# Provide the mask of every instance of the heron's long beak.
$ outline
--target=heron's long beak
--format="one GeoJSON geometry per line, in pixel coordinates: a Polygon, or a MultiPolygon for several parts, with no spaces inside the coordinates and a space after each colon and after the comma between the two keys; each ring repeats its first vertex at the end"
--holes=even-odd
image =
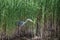
{"type": "Polygon", "coordinates": [[[35,23],[35,21],[29,21],[32,22],[34,25],[35,23]]]}

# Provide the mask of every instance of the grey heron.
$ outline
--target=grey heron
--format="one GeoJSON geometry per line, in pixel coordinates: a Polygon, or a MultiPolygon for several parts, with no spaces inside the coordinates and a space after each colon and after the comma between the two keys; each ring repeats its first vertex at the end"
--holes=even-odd
{"type": "Polygon", "coordinates": [[[33,19],[27,19],[24,21],[19,21],[17,22],[18,30],[17,31],[18,35],[23,36],[29,37],[28,36],[32,37],[33,33],[31,30],[28,29],[30,28],[26,29],[26,26],[23,26],[28,22],[32,22],[34,25],[34,21],[31,20],[33,19]]]}
{"type": "Polygon", "coordinates": [[[22,26],[23,26],[28,22],[32,22],[33,23],[35,22],[31,20],[33,19],[28,19],[25,21],[19,21],[18,20],[17,25],[21,27],[22,26]]]}

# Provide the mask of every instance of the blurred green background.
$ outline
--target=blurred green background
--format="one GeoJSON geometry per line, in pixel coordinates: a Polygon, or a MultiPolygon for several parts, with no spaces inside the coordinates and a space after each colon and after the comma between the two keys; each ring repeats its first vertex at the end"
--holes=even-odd
{"type": "MultiPolygon", "coordinates": [[[[0,0],[0,27],[1,30],[0,31],[4,29],[1,29],[2,28],[6,27],[6,31],[7,33],[11,32],[9,33],[13,32],[10,30],[14,30],[16,27],[16,23],[19,19],[20,21],[23,20],[24,21],[28,18],[32,19],[35,23],[38,16],[40,21],[39,21],[43,27],[44,23],[44,20],[49,20],[49,18],[53,19],[53,21],[57,21],[59,22],[60,20],[60,11],[59,13],[60,9],[60,0],[0,0]],[[2,25],[5,24],[4,26],[2,25]]],[[[55,23],[56,22],[54,22],[54,23],[55,23]]],[[[60,23],[58,23],[58,24],[59,24],[60,23]]],[[[30,26],[30,25],[29,24],[29,26],[30,26]]]]}

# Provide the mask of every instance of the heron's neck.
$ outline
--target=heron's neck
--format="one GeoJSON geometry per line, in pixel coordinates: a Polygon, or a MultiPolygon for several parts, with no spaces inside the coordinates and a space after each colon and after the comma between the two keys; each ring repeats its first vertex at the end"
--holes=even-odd
{"type": "Polygon", "coordinates": [[[23,23],[26,23],[30,20],[27,20],[23,23]]]}
{"type": "Polygon", "coordinates": [[[26,20],[21,26],[25,25],[29,20],[26,20]]]}

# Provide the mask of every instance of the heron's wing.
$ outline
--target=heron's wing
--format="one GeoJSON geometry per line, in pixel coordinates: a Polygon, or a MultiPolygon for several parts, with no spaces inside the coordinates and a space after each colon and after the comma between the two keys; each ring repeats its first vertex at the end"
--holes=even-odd
{"type": "Polygon", "coordinates": [[[24,22],[25,21],[18,21],[17,24],[17,26],[21,26],[24,22]]]}

